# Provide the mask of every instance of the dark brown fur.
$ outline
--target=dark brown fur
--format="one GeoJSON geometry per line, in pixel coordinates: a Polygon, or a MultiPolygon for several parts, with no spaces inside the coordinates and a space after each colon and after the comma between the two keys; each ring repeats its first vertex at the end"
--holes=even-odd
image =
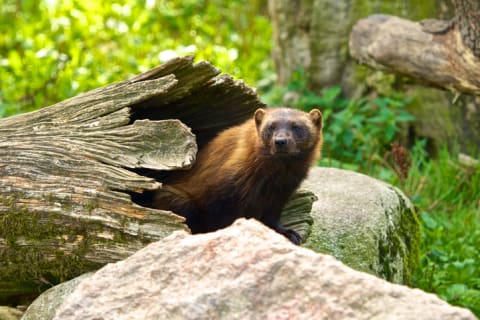
{"type": "Polygon", "coordinates": [[[160,192],[156,195],[154,207],[172,211],[186,217],[187,223],[193,233],[213,231],[227,226],[240,217],[255,218],[282,234],[295,243],[300,243],[300,237],[295,231],[285,229],[280,223],[280,214],[286,202],[307,175],[309,167],[319,156],[322,140],[322,115],[316,108],[309,113],[287,108],[258,109],[253,118],[240,125],[225,130],[199,151],[196,162],[192,169],[175,175],[164,182],[167,191],[171,191],[171,196],[160,192]]]}

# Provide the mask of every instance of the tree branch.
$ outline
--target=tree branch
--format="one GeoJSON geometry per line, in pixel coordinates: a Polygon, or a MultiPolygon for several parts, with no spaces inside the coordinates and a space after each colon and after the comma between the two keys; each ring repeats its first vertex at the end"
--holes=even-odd
{"type": "Polygon", "coordinates": [[[480,59],[474,56],[471,50],[463,44],[461,35],[457,26],[448,22],[434,25],[431,21],[427,21],[422,24],[387,15],[373,15],[357,22],[351,31],[349,45],[351,55],[360,62],[375,68],[387,70],[414,77],[425,83],[436,87],[473,94],[480,94],[480,59]]]}

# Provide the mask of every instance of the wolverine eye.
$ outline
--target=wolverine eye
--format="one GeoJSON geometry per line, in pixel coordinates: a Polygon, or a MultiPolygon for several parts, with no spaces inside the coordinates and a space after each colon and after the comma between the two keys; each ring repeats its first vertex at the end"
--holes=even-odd
{"type": "Polygon", "coordinates": [[[306,132],[305,133],[305,128],[297,123],[292,123],[291,128],[292,132],[296,135],[300,137],[302,137],[304,136],[306,132]]]}
{"type": "Polygon", "coordinates": [[[298,132],[302,131],[303,129],[303,127],[296,123],[293,123],[291,127],[293,131],[298,132]]]}
{"type": "Polygon", "coordinates": [[[271,123],[267,126],[266,131],[267,129],[268,133],[273,133],[273,130],[274,132],[276,126],[275,123],[271,123]]]}
{"type": "Polygon", "coordinates": [[[273,135],[275,129],[275,125],[273,123],[269,123],[265,125],[262,130],[262,137],[267,140],[270,140],[273,135]]]}

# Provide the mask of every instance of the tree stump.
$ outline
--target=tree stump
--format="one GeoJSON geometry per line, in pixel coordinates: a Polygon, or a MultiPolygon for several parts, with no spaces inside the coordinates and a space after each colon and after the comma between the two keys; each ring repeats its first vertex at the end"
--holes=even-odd
{"type": "Polygon", "coordinates": [[[227,75],[219,75],[220,71],[206,62],[193,63],[193,57],[175,58],[169,62],[129,80],[94,90],[37,111],[0,120],[0,284],[0,304],[14,304],[30,298],[52,285],[98,268],[104,264],[122,259],[135,252],[149,242],[160,239],[179,229],[186,229],[183,218],[169,212],[149,208],[132,201],[147,192],[161,187],[161,182],[153,178],[174,170],[187,169],[194,163],[197,150],[222,129],[243,122],[259,107],[264,107],[253,90],[240,81],[235,81],[227,75]]]}

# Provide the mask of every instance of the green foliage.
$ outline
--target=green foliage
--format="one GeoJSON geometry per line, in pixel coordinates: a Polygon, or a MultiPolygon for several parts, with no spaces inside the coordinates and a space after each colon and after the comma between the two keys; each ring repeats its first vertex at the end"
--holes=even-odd
{"type": "MultiPolygon", "coordinates": [[[[284,89],[278,89],[265,96],[267,103],[280,106],[284,97],[292,96],[291,106],[307,111],[316,108],[320,108],[323,114],[324,122],[324,142],[322,153],[325,164],[345,167],[371,173],[378,173],[373,171],[384,162],[383,156],[395,139],[400,130],[400,125],[415,118],[404,110],[409,101],[400,97],[365,97],[357,99],[347,99],[341,97],[341,87],[335,87],[324,89],[319,96],[306,88],[306,78],[301,71],[294,75],[291,83],[284,89]]],[[[383,174],[389,177],[393,174],[388,170],[382,170],[383,174]]]]}
{"type": "Polygon", "coordinates": [[[231,1],[211,0],[164,1],[146,0],[94,1],[67,0],[63,1],[4,0],[0,8],[0,117],[32,110],[49,105],[88,90],[123,79],[156,66],[176,55],[196,54],[197,59],[204,59],[222,67],[223,71],[253,84],[273,68],[269,58],[271,46],[271,28],[266,14],[266,0],[235,0],[231,1]]]}
{"type": "Polygon", "coordinates": [[[422,250],[421,265],[415,277],[416,285],[424,290],[436,293],[441,297],[451,303],[469,308],[479,316],[480,312],[480,201],[480,168],[470,168],[462,167],[456,160],[452,158],[447,150],[441,151],[439,157],[434,160],[428,160],[424,151],[424,147],[420,142],[413,151],[413,165],[411,169],[410,176],[404,187],[419,210],[422,226],[422,250]]]}

